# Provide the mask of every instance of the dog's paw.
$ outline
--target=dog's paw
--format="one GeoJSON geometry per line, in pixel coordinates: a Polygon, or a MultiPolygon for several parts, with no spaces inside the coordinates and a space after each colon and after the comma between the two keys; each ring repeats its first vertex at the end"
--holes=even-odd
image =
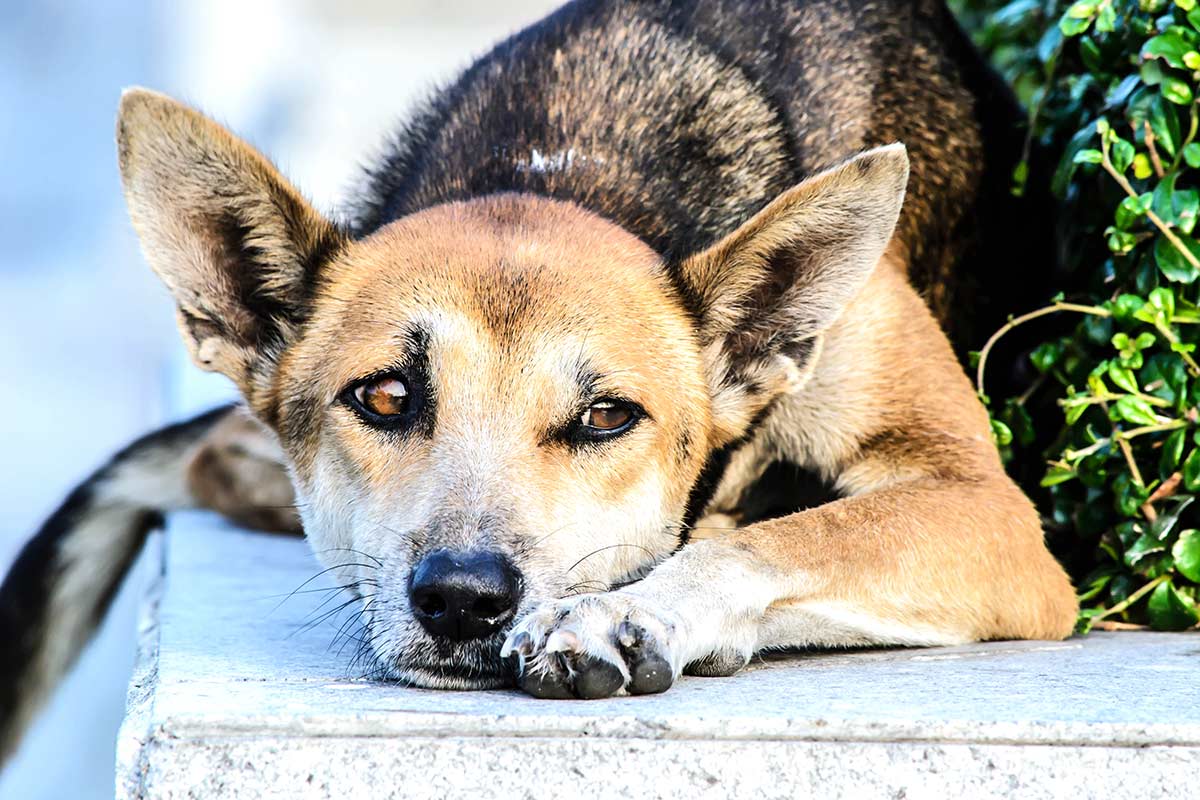
{"type": "Polygon", "coordinates": [[[670,687],[680,671],[680,627],[672,613],[638,597],[614,592],[562,599],[543,604],[520,621],[509,634],[500,655],[513,659],[519,687],[535,697],[596,699],[623,693],[646,694],[663,692],[670,687]]]}

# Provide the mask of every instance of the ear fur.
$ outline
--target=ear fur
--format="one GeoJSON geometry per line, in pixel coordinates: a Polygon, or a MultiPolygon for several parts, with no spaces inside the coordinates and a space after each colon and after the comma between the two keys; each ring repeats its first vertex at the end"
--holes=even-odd
{"type": "Polygon", "coordinates": [[[123,94],[118,115],[117,138],[120,169],[128,208],[150,265],[167,286],[176,301],[181,332],[194,360],[201,368],[222,372],[235,381],[249,399],[303,316],[317,268],[341,246],[345,237],[333,224],[316,212],[261,154],[200,113],[165,96],[142,89],[130,89],[123,94]]]}
{"type": "Polygon", "coordinates": [[[867,151],[784,192],[750,220],[710,248],[685,260],[680,266],[679,279],[698,317],[717,409],[726,408],[733,418],[727,423],[735,431],[776,395],[794,385],[810,370],[818,352],[821,333],[834,323],[865,283],[889,244],[902,206],[908,175],[908,159],[903,145],[894,144],[867,151]]]}

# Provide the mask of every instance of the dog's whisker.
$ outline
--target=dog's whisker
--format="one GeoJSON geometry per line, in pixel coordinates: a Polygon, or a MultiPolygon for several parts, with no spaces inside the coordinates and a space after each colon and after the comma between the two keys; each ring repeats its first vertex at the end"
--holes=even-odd
{"type": "Polygon", "coordinates": [[[360,567],[366,569],[374,569],[371,565],[350,562],[332,566],[322,570],[306,580],[281,600],[267,615],[272,614],[285,604],[288,600],[313,581],[332,571],[349,567],[360,567]]]}
{"type": "Polygon", "coordinates": [[[305,633],[313,629],[341,611],[353,604],[360,602],[360,598],[356,597],[352,597],[339,605],[323,613],[317,618],[305,624],[288,634],[287,638],[305,633]]]}
{"type": "Polygon", "coordinates": [[[582,557],[566,570],[568,574],[573,571],[581,564],[588,559],[602,552],[609,550],[625,547],[629,547],[639,549],[645,552],[653,558],[657,555],[651,550],[645,546],[632,543],[617,543],[598,548],[590,553],[582,557]]]}

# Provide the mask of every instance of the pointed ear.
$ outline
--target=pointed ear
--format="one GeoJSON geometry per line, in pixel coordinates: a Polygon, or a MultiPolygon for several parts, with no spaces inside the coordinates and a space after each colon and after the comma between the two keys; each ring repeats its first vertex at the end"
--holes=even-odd
{"type": "Polygon", "coordinates": [[[343,233],[315,211],[260,153],[205,116],[165,96],[140,88],[123,93],[118,117],[117,136],[120,169],[128,208],[148,261],[175,298],[181,331],[192,357],[201,368],[222,372],[235,381],[248,399],[271,371],[274,361],[303,318],[318,267],[344,243],[343,233]]]}
{"type": "Polygon", "coordinates": [[[679,280],[697,316],[718,408],[745,420],[808,371],[816,354],[820,334],[835,322],[872,272],[892,237],[904,196],[909,169],[905,147],[896,144],[874,149],[808,179],[782,194],[746,223],[707,250],[681,263],[679,280]]]}

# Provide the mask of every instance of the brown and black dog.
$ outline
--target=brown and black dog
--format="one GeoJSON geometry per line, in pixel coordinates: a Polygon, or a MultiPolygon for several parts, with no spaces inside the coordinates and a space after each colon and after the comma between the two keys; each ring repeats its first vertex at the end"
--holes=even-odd
{"type": "Polygon", "coordinates": [[[0,715],[8,745],[92,631],[145,535],[166,509],[203,505],[266,528],[298,525],[282,507],[298,497],[299,521],[323,563],[361,598],[365,637],[381,676],[429,687],[484,688],[514,683],[537,696],[590,697],[663,691],[682,673],[730,675],[760,649],[797,646],[928,645],[1001,638],[1062,638],[1071,632],[1077,604],[1067,577],[1046,549],[1037,512],[1003,471],[982,409],[938,321],[952,323],[961,348],[972,320],[987,322],[986,285],[1022,280],[1005,244],[978,245],[1014,159],[1016,105],[981,63],[940,1],[639,2],[577,1],[497,47],[419,112],[371,174],[350,222],[325,219],[256,151],[196,111],[144,89],[125,93],[118,117],[119,160],[129,208],[149,262],[176,298],[180,327],[196,363],[235,381],[250,415],[221,410],[138,441],[74,493],[25,550],[0,590],[0,715]]]}

